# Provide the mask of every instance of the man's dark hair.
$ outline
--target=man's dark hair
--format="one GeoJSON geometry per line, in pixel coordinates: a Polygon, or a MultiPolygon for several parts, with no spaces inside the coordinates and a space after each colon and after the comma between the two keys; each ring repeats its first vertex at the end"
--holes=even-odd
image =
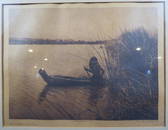
{"type": "Polygon", "coordinates": [[[91,57],[90,61],[97,61],[97,59],[94,55],[93,57],[91,57]]]}

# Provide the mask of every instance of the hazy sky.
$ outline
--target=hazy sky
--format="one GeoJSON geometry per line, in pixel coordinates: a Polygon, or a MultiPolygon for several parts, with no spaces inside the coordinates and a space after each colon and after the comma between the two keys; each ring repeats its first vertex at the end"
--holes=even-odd
{"type": "Polygon", "coordinates": [[[10,37],[23,38],[27,38],[62,39],[85,40],[103,40],[112,38],[116,38],[123,30],[128,29],[134,29],[138,27],[143,27],[149,31],[153,31],[157,29],[157,8],[133,7],[112,7],[104,8],[106,7],[98,8],[79,8],[81,7],[73,8],[53,8],[53,5],[52,8],[14,8],[10,9],[9,15],[10,25],[10,37]]]}

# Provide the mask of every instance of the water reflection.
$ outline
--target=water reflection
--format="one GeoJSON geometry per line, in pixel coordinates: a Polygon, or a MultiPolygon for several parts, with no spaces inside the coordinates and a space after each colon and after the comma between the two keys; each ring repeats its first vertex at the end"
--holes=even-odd
{"type": "Polygon", "coordinates": [[[47,84],[40,93],[38,97],[38,103],[40,104],[47,99],[47,94],[48,96],[50,92],[55,92],[58,90],[63,90],[61,91],[69,90],[68,88],[72,89],[75,88],[73,89],[78,88],[79,90],[82,89],[80,90],[84,89],[88,90],[89,93],[88,102],[90,105],[96,106],[98,101],[101,97],[100,95],[101,91],[104,87],[92,86],[90,85],[89,87],[89,85],[84,87],[80,86],[68,86],[70,87],[66,86],[57,86],[49,85],[47,84]],[[56,90],[56,91],[52,91],[55,90],[56,90]]]}
{"type": "Polygon", "coordinates": [[[51,88],[49,85],[46,85],[42,91],[40,92],[38,100],[38,102],[40,105],[42,101],[43,102],[45,100],[48,93],[51,88]]]}

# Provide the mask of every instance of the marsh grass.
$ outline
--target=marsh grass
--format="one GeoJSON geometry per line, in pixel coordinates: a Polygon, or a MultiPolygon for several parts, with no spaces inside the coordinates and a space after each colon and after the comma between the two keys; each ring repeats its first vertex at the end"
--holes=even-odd
{"type": "Polygon", "coordinates": [[[117,40],[113,40],[109,41],[105,44],[105,53],[104,57],[107,69],[108,75],[108,85],[110,93],[109,104],[106,109],[107,117],[109,119],[123,120],[124,119],[128,120],[133,119],[139,120],[140,119],[150,119],[154,120],[158,118],[158,77],[157,46],[157,34],[149,34],[144,28],[139,28],[131,31],[126,31],[121,34],[117,40]]]}

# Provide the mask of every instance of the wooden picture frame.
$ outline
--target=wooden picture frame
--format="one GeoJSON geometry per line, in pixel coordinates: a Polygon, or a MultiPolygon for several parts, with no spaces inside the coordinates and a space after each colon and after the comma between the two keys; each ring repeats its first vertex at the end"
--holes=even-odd
{"type": "Polygon", "coordinates": [[[80,3],[40,3],[36,2],[32,3],[2,3],[2,62],[3,124],[5,126],[61,127],[124,127],[165,126],[165,104],[166,91],[165,86],[165,7],[165,3],[157,1],[155,2],[134,2],[80,3]],[[96,58],[97,61],[93,61],[93,69],[92,66],[92,59],[96,58]],[[79,87],[85,85],[87,89],[79,87]],[[57,59],[59,63],[53,61],[57,59]],[[73,86],[72,89],[66,87],[73,86]],[[47,95],[51,90],[51,95],[47,95]],[[55,90],[56,85],[59,89],[55,90]]]}

